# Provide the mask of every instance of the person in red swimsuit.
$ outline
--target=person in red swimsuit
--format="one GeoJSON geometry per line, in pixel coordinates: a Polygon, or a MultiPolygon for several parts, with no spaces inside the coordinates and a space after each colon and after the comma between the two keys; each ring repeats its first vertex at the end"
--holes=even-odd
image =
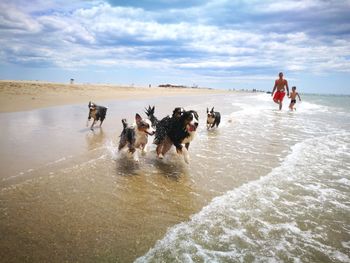
{"type": "Polygon", "coordinates": [[[271,96],[273,96],[273,101],[278,104],[279,104],[279,110],[283,109],[282,108],[282,102],[285,95],[285,86],[286,88],[288,97],[289,95],[289,89],[287,80],[283,79],[283,74],[281,71],[279,74],[279,79],[275,80],[275,84],[273,88],[271,96]],[[274,93],[277,88],[277,90],[275,94],[274,93]]]}

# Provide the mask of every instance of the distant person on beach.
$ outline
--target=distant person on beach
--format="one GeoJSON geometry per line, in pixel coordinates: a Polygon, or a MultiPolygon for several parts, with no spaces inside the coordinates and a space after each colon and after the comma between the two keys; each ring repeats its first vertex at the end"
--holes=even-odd
{"type": "Polygon", "coordinates": [[[291,100],[289,107],[291,111],[292,110],[293,112],[293,109],[297,110],[294,107],[294,106],[296,102],[296,97],[298,96],[300,102],[301,100],[300,96],[298,92],[296,92],[296,88],[294,85],[292,88],[292,92],[291,92],[289,97],[291,100]]]}
{"type": "Polygon", "coordinates": [[[286,87],[288,97],[289,95],[289,89],[287,80],[283,79],[283,74],[281,71],[279,74],[279,79],[275,80],[275,84],[271,94],[272,97],[273,95],[273,101],[278,104],[279,104],[279,110],[283,109],[282,108],[282,102],[285,95],[285,88],[283,88],[286,87]],[[277,87],[277,90],[275,94],[274,93],[276,89],[277,87]]]}

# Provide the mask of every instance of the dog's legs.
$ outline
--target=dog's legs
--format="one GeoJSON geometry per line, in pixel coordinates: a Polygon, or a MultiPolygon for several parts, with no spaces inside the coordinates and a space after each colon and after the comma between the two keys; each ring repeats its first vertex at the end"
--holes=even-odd
{"type": "Polygon", "coordinates": [[[141,151],[142,155],[145,155],[147,152],[147,142],[146,144],[142,144],[141,147],[142,153],[141,151]]]}
{"type": "Polygon", "coordinates": [[[134,158],[132,159],[137,162],[139,161],[139,157],[137,149],[131,144],[129,142],[128,147],[128,154],[130,158],[134,158]]]}
{"type": "Polygon", "coordinates": [[[119,143],[118,150],[119,151],[125,147],[127,142],[125,141],[127,140],[123,140],[121,139],[119,143]]]}
{"type": "Polygon", "coordinates": [[[162,153],[162,149],[163,143],[161,143],[157,145],[156,150],[156,151],[158,158],[162,159],[163,157],[162,153]]]}
{"type": "Polygon", "coordinates": [[[139,162],[139,154],[137,149],[136,148],[133,154],[133,158],[135,162],[139,162]]]}
{"type": "Polygon", "coordinates": [[[92,131],[93,129],[93,127],[96,121],[95,122],[95,118],[90,128],[92,131]]]}
{"type": "Polygon", "coordinates": [[[183,156],[184,160],[188,165],[189,161],[189,156],[188,152],[187,148],[188,149],[186,145],[187,145],[186,143],[185,147],[180,146],[182,147],[181,148],[179,147],[176,148],[176,150],[178,154],[183,156]]]}
{"type": "Polygon", "coordinates": [[[188,164],[189,164],[189,160],[190,160],[189,156],[188,149],[187,147],[183,147],[182,150],[183,158],[184,156],[184,161],[188,164]]]}
{"type": "Polygon", "coordinates": [[[161,151],[161,155],[159,157],[161,158],[169,151],[172,145],[172,143],[169,138],[166,138],[163,143],[161,151]],[[161,156],[162,154],[162,157],[161,156]]]}
{"type": "Polygon", "coordinates": [[[102,121],[101,119],[99,127],[100,126],[101,128],[103,121],[103,119],[102,121]]]}
{"type": "Polygon", "coordinates": [[[136,148],[130,144],[128,145],[129,151],[131,154],[134,154],[136,150],[136,148]]]}

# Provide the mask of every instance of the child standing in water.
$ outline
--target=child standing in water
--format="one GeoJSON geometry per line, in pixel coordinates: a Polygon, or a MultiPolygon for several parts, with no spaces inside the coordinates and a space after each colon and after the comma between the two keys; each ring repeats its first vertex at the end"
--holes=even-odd
{"type": "Polygon", "coordinates": [[[292,92],[291,92],[289,97],[291,100],[289,107],[291,111],[292,110],[295,109],[294,106],[296,102],[296,97],[298,96],[300,102],[301,100],[301,99],[298,92],[296,92],[296,88],[294,85],[292,88],[292,92]]]}

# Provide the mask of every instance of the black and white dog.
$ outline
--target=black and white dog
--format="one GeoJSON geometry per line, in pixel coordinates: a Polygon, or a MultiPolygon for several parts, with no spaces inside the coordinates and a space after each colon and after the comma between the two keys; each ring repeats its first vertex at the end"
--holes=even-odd
{"type": "Polygon", "coordinates": [[[188,151],[190,142],[194,139],[199,122],[199,117],[196,111],[186,111],[182,108],[178,107],[179,108],[175,108],[171,117],[168,116],[159,121],[156,127],[156,130],[154,142],[157,146],[156,150],[158,158],[162,159],[169,150],[173,144],[176,148],[177,153],[182,154],[186,163],[189,163],[189,158],[188,151]],[[185,149],[183,146],[184,143],[185,149]]]}
{"type": "Polygon", "coordinates": [[[218,127],[220,123],[221,119],[221,116],[219,112],[215,112],[213,107],[210,112],[208,108],[207,109],[207,130],[214,127],[214,126],[218,127]]]}
{"type": "Polygon", "coordinates": [[[87,123],[86,125],[88,126],[88,123],[91,119],[92,117],[93,121],[93,122],[90,128],[92,131],[93,129],[94,124],[95,126],[96,121],[100,121],[100,128],[106,116],[107,108],[102,106],[99,106],[94,103],[90,101],[88,105],[89,111],[87,123]]]}
{"type": "Polygon", "coordinates": [[[155,131],[152,127],[151,121],[148,119],[144,119],[138,114],[136,114],[135,119],[135,124],[131,126],[128,125],[126,119],[122,120],[123,125],[123,129],[120,136],[120,140],[118,148],[119,152],[124,148],[128,147],[129,153],[133,155],[135,161],[139,160],[137,151],[135,150],[140,149],[144,153],[148,152],[147,151],[148,135],[154,135],[155,131]]]}

